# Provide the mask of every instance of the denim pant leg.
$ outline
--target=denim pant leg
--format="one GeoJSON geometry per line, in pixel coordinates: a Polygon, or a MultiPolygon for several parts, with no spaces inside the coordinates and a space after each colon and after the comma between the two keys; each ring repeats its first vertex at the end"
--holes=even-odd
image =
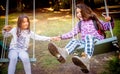
{"type": "Polygon", "coordinates": [[[75,49],[81,45],[80,40],[72,39],[65,47],[65,48],[68,52],[70,54],[74,53],[72,52],[75,51],[75,49]]]}
{"type": "Polygon", "coordinates": [[[10,60],[9,63],[8,70],[8,74],[15,74],[16,66],[18,59],[18,54],[17,50],[12,49],[11,51],[10,49],[8,56],[10,60]]]}
{"type": "Polygon", "coordinates": [[[25,73],[26,74],[31,74],[31,66],[29,58],[28,52],[24,50],[19,50],[19,57],[22,61],[24,67],[25,73]]]}
{"type": "Polygon", "coordinates": [[[86,35],[85,40],[85,52],[88,56],[90,59],[92,57],[94,50],[94,37],[90,35],[86,35]]]}

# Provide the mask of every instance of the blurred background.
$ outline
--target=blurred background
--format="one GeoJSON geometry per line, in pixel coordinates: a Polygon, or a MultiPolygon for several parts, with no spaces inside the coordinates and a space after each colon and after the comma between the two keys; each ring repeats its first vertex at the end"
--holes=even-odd
{"type": "MultiPolygon", "coordinates": [[[[72,30],[72,0],[35,0],[35,24],[36,28],[35,32],[40,35],[51,36],[49,37],[56,36],[57,36],[72,30]]],[[[62,64],[59,63],[56,59],[56,58],[51,55],[48,50],[48,46],[47,48],[49,42],[37,41],[36,40],[35,49],[35,56],[37,60],[35,63],[31,63],[32,67],[32,73],[35,74],[83,74],[80,69],[79,67],[75,66],[72,62],[71,57],[73,56],[69,56],[66,63],[62,64]]],[[[9,0],[9,4],[8,15],[5,15],[6,13],[6,1],[8,0],[0,0],[0,42],[3,42],[2,29],[5,24],[5,18],[8,16],[8,24],[13,26],[14,28],[16,25],[17,19],[20,14],[26,14],[29,16],[31,24],[31,30],[33,30],[33,0],[9,0]]],[[[120,64],[118,58],[116,61],[116,58],[113,58],[113,62],[109,63],[107,62],[114,56],[114,53],[112,52],[109,53],[101,54],[102,55],[97,55],[93,57],[91,65],[92,65],[91,68],[90,74],[119,74],[120,72],[120,64]],[[106,67],[109,67],[109,68],[106,69],[106,67]]],[[[117,36],[120,44],[120,0],[107,0],[107,4],[109,9],[109,13],[115,20],[115,26],[113,30],[114,36],[117,36]]],[[[106,14],[105,11],[104,0],[76,0],[76,4],[79,3],[84,3],[89,6],[93,9],[93,11],[97,13],[100,19],[104,20],[104,18],[102,15],[102,14],[106,14]]],[[[0,63],[0,74],[7,74],[8,62],[6,63],[0,63]]],[[[18,62],[16,69],[16,74],[24,74],[24,70],[23,67],[22,62],[18,62]]],[[[60,47],[64,47],[70,40],[71,39],[66,40],[53,42],[60,47]]],[[[32,40],[30,44],[29,50],[30,58],[32,55],[32,47],[33,45],[32,40]]],[[[107,37],[111,37],[109,30],[107,33],[107,37]]],[[[11,38],[8,38],[8,47],[11,38]]],[[[8,49],[6,52],[6,56],[5,57],[7,58],[8,49]]],[[[1,48],[2,50],[2,45],[0,45],[0,50],[1,48]]],[[[1,50],[0,51],[0,56],[1,54],[1,50]]]]}

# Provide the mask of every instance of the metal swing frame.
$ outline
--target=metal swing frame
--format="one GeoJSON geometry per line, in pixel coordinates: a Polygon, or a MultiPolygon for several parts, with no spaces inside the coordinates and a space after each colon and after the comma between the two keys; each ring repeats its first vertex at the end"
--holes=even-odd
{"type": "MultiPolygon", "coordinates": [[[[101,40],[95,43],[95,47],[99,47],[100,48],[100,45],[104,45],[107,44],[109,46],[111,46],[111,45],[116,48],[119,49],[118,40],[116,36],[113,36],[113,31],[112,30],[111,23],[109,21],[110,26],[109,24],[110,29],[111,37],[101,40]]],[[[76,15],[75,12],[73,10],[75,6],[76,2],[75,4],[75,0],[72,0],[72,18],[73,16],[72,21],[72,28],[74,23],[75,23],[75,16],[76,15]],[[75,14],[75,15],[74,15],[74,14],[75,14]]],[[[109,17],[109,11],[107,7],[107,3],[106,0],[104,0],[105,8],[107,17],[108,15],[109,17]]],[[[84,49],[85,46],[83,45],[81,46],[76,48],[76,49],[84,49]]],[[[115,50],[106,50],[106,52],[111,51],[117,51],[115,50]]],[[[96,54],[100,54],[98,53],[94,53],[94,55],[96,54]]],[[[101,49],[100,52],[102,53],[104,52],[101,52],[101,49]]],[[[80,50],[80,51],[78,50],[80,52],[82,51],[80,50]]],[[[74,40],[74,35],[73,38],[74,40]]],[[[110,48],[112,47],[108,47],[110,48]]],[[[102,47],[101,46],[101,48],[102,48],[102,47]]],[[[104,48],[104,47],[103,46],[103,48],[104,48]]],[[[95,48],[95,50],[96,50],[96,49],[95,48]]],[[[97,51],[98,51],[98,50],[97,49],[97,51]]]]}
{"type": "MultiPolygon", "coordinates": [[[[33,53],[32,58],[28,58],[30,59],[30,62],[36,62],[35,53],[35,40],[33,40],[33,51],[32,55],[33,53]]],[[[4,37],[3,42],[2,41],[0,45],[2,46],[2,53],[4,53],[5,56],[5,54],[5,50],[9,51],[8,50],[6,47],[6,43],[5,45],[6,41],[6,37],[5,39],[4,37]]],[[[33,29],[35,32],[35,0],[33,0],[33,29]]],[[[8,58],[4,58],[6,57],[2,55],[1,55],[0,59],[0,63],[5,63],[9,62],[9,59],[8,58]]],[[[8,10],[9,4],[9,0],[7,0],[6,3],[6,15],[8,15],[8,10]]],[[[6,16],[5,21],[5,25],[9,24],[8,23],[8,16],[6,16]]],[[[19,60],[17,61],[20,61],[20,59],[18,57],[19,60]]],[[[35,38],[35,35],[34,36],[35,38]]]]}

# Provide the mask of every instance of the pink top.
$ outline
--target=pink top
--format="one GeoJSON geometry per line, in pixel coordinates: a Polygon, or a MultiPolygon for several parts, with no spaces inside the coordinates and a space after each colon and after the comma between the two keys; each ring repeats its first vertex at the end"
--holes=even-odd
{"type": "MultiPolygon", "coordinates": [[[[104,36],[100,35],[96,29],[92,20],[88,20],[90,21],[81,21],[81,32],[78,25],[80,24],[78,23],[77,23],[73,30],[67,33],[61,35],[61,39],[64,40],[65,39],[69,39],[78,34],[79,33],[81,33],[81,39],[84,40],[86,35],[91,35],[99,39],[100,40],[104,39],[104,36]]],[[[100,21],[105,31],[109,30],[109,23],[107,22],[100,21]]],[[[111,23],[113,29],[114,25],[114,22],[113,21],[111,23]]]]}

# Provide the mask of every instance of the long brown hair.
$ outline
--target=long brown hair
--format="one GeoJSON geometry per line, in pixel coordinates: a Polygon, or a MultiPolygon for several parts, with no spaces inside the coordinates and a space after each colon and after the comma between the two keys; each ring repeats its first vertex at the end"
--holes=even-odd
{"type": "Polygon", "coordinates": [[[19,38],[21,31],[21,26],[24,18],[27,18],[28,24],[29,24],[27,29],[29,34],[30,30],[30,22],[28,16],[24,14],[23,14],[18,17],[17,26],[17,35],[19,38]]]}
{"type": "Polygon", "coordinates": [[[103,27],[98,18],[96,13],[93,12],[91,8],[86,5],[82,3],[83,4],[77,4],[76,8],[82,9],[81,10],[82,19],[85,21],[90,20],[91,20],[91,19],[95,21],[96,21],[96,25],[98,28],[98,33],[102,35],[104,35],[104,37],[106,37],[105,34],[103,27]]]}

